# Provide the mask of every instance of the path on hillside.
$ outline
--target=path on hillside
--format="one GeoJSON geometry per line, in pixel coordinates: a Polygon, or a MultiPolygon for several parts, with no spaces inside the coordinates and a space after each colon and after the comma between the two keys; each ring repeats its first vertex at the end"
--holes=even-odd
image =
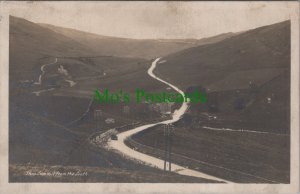
{"type": "MultiPolygon", "coordinates": [[[[58,63],[58,58],[56,57],[54,61],[55,62],[48,63],[41,66],[40,71],[41,69],[41,74],[40,74],[37,82],[34,82],[35,85],[42,85],[42,80],[44,75],[45,77],[46,72],[45,67],[47,66],[54,65],[58,63]]],[[[40,96],[40,94],[45,92],[55,90],[55,88],[52,88],[48,89],[44,89],[37,91],[31,92],[35,94],[37,95],[35,96],[40,96]]],[[[68,79],[64,79],[64,81],[68,83],[70,87],[72,87],[76,85],[77,83],[72,80],[68,79]]],[[[62,65],[60,67],[62,71],[65,71],[66,75],[68,74],[66,70],[62,65]]]]}
{"type": "MultiPolygon", "coordinates": [[[[128,157],[133,158],[160,169],[164,169],[164,161],[160,159],[154,157],[137,151],[132,149],[125,144],[124,141],[131,136],[139,132],[160,124],[170,124],[175,122],[179,120],[188,108],[188,102],[183,102],[180,108],[176,110],[172,114],[172,119],[164,121],[151,124],[148,124],[141,126],[135,128],[118,134],[118,140],[112,140],[108,142],[108,147],[117,150],[123,154],[128,157]]],[[[224,182],[229,183],[229,181],[209,175],[195,170],[192,170],[176,164],[172,164],[172,172],[179,173],[177,174],[191,176],[224,182]]],[[[153,71],[155,68],[160,58],[153,61],[151,66],[148,70],[148,74],[155,79],[167,85],[175,90],[180,94],[184,95],[183,91],[171,84],[154,75],[153,71]]]]}
{"type": "Polygon", "coordinates": [[[39,76],[38,82],[35,82],[36,85],[41,85],[42,83],[42,77],[43,77],[45,73],[45,69],[44,69],[46,66],[56,64],[58,60],[58,58],[55,58],[55,61],[47,64],[42,65],[41,68],[41,74],[39,76]]]}

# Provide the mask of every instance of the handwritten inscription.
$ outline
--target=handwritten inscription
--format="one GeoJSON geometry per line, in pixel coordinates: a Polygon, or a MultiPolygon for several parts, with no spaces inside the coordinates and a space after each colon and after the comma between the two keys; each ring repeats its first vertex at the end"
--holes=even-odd
{"type": "Polygon", "coordinates": [[[79,171],[75,171],[61,172],[56,170],[54,171],[29,171],[31,170],[25,172],[26,177],[27,176],[51,176],[55,177],[70,176],[88,176],[88,173],[86,172],[79,171]]]}

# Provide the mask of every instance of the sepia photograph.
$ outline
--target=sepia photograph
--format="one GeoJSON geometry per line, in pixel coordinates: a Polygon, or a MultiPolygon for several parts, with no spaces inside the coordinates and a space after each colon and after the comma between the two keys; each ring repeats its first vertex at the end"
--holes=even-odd
{"type": "Polygon", "coordinates": [[[2,1],[0,5],[1,51],[1,147],[1,193],[53,193],[72,193],[171,193],[220,192],[241,193],[245,191],[255,193],[299,193],[299,1],[246,2],[165,1],[147,2],[142,1],[64,2],[8,2],[2,1]]]}

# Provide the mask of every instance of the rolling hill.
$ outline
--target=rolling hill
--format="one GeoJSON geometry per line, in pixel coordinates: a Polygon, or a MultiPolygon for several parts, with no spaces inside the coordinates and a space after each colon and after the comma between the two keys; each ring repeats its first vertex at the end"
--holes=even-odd
{"type": "Polygon", "coordinates": [[[167,77],[177,84],[182,86],[183,88],[188,87],[193,84],[199,84],[207,86],[220,80],[234,73],[252,70],[268,69],[273,70],[276,68],[290,69],[290,22],[286,21],[280,23],[262,27],[244,32],[213,44],[202,45],[184,50],[167,56],[162,59],[167,61],[159,65],[156,71],[167,77]]]}
{"type": "Polygon", "coordinates": [[[46,57],[53,56],[64,56],[91,55],[92,51],[79,43],[71,39],[60,34],[54,32],[46,28],[42,27],[24,19],[18,18],[11,16],[10,19],[10,38],[9,42],[10,54],[10,78],[28,79],[32,79],[32,76],[38,68],[40,60],[46,57]]]}
{"type": "MultiPolygon", "coordinates": [[[[165,62],[160,64],[155,71],[161,76],[166,77],[169,81],[186,89],[191,87],[200,86],[205,88],[208,94],[208,102],[206,106],[202,106],[202,111],[208,111],[234,121],[238,119],[245,120],[257,123],[257,125],[248,125],[259,130],[266,129],[282,133],[289,133],[289,112],[290,108],[289,104],[290,90],[290,21],[282,22],[249,30],[213,44],[209,44],[191,48],[169,55],[163,58],[165,62]]],[[[224,123],[219,124],[224,126],[224,123]]]]}
{"type": "Polygon", "coordinates": [[[234,35],[234,33],[227,33],[212,37],[200,39],[201,40],[193,39],[160,39],[156,40],[148,39],[133,39],[104,36],[77,30],[73,29],[60,27],[47,24],[39,24],[39,25],[50,29],[67,37],[71,38],[88,47],[92,49],[101,55],[138,58],[152,59],[156,57],[164,56],[187,48],[196,46],[200,45],[209,44],[223,40],[234,35]]]}
{"type": "MultiPolygon", "coordinates": [[[[214,37],[197,40],[192,39],[182,40],[141,40],[120,38],[103,36],[82,31],[45,24],[37,24],[21,18],[10,16],[10,38],[9,42],[10,52],[10,82],[13,86],[16,81],[25,80],[31,80],[38,75],[41,64],[49,62],[49,60],[53,60],[54,57],[73,57],[77,58],[92,57],[99,57],[96,62],[99,62],[99,58],[104,57],[118,57],[116,60],[120,62],[135,61],[141,61],[141,59],[152,59],[153,57],[166,55],[187,48],[203,44],[209,44],[232,36],[234,33],[227,33],[214,37]]],[[[97,67],[102,69],[101,65],[97,67]]]]}

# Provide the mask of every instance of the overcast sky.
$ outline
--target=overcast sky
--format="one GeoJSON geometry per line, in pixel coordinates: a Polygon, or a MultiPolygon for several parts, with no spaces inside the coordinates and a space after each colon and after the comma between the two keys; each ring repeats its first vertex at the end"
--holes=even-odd
{"type": "Polygon", "coordinates": [[[45,23],[87,31],[103,35],[120,37],[144,39],[153,39],[162,38],[166,39],[181,38],[200,38],[207,37],[227,32],[236,32],[245,30],[286,20],[290,18],[289,14],[288,3],[282,2],[198,2],[24,2],[20,3],[9,3],[10,9],[10,14],[30,20],[34,22],[45,23]]]}

